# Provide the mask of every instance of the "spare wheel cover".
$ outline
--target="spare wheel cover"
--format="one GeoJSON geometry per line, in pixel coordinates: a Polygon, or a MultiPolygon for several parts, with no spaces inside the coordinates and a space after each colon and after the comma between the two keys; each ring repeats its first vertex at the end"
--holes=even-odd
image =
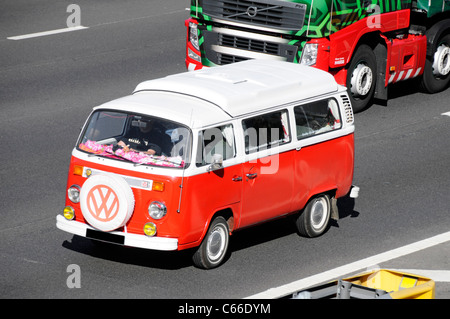
{"type": "Polygon", "coordinates": [[[133,212],[135,203],[133,193],[130,187],[124,179],[118,176],[112,175],[95,175],[88,178],[81,188],[80,197],[80,204],[82,213],[87,222],[94,227],[102,231],[111,231],[123,226],[127,223],[133,212]]]}

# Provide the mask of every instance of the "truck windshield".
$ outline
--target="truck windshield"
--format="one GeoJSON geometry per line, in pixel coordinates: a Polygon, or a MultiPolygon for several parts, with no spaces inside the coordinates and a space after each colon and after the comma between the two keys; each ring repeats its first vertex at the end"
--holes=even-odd
{"type": "Polygon", "coordinates": [[[192,135],[190,130],[185,126],[174,122],[159,118],[148,116],[115,111],[99,110],[92,114],[77,144],[77,149],[100,156],[110,157],[109,158],[131,162],[135,164],[161,166],[166,167],[183,168],[188,161],[190,154],[192,135]]]}

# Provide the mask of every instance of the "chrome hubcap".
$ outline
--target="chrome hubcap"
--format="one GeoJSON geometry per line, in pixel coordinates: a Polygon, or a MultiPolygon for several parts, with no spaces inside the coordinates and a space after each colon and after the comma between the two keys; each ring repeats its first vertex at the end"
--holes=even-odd
{"type": "Polygon", "coordinates": [[[437,49],[434,56],[434,61],[432,66],[433,68],[433,74],[436,76],[445,76],[449,74],[450,72],[450,48],[445,44],[441,44],[437,49]]]}
{"type": "Polygon", "coordinates": [[[326,223],[328,214],[328,206],[325,199],[321,198],[316,200],[312,207],[311,220],[311,221],[313,228],[317,229],[321,229],[326,223]]]}
{"type": "Polygon", "coordinates": [[[208,239],[207,247],[207,251],[208,257],[212,262],[219,260],[223,254],[224,251],[226,246],[226,235],[227,237],[226,230],[222,227],[218,226],[214,228],[208,239]]]}
{"type": "Polygon", "coordinates": [[[371,69],[365,64],[362,63],[357,65],[352,74],[351,81],[351,86],[350,90],[354,96],[364,96],[368,94],[371,88],[373,80],[373,74],[371,69]]]}

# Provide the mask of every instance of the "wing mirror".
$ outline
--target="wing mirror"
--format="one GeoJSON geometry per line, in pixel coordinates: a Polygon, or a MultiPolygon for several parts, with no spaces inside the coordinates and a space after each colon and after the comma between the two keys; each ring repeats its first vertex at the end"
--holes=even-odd
{"type": "Polygon", "coordinates": [[[212,160],[211,163],[208,168],[208,172],[209,172],[221,169],[223,168],[223,156],[220,154],[215,154],[212,156],[212,160]]]}

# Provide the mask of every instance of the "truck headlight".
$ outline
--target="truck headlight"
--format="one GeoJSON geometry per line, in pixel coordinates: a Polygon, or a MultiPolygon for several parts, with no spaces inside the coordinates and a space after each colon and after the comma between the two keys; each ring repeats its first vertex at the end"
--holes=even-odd
{"type": "Polygon", "coordinates": [[[316,43],[309,43],[304,46],[304,47],[301,60],[301,64],[310,66],[316,64],[318,49],[318,44],[316,43]]]}
{"type": "Polygon", "coordinates": [[[196,61],[201,63],[201,57],[196,53],[189,48],[188,49],[188,54],[189,58],[190,58],[196,61]]]}
{"type": "Polygon", "coordinates": [[[167,211],[167,209],[164,203],[157,201],[153,201],[149,206],[148,208],[149,214],[152,218],[157,220],[162,218],[166,215],[167,211]]]}
{"type": "Polygon", "coordinates": [[[189,41],[191,42],[195,49],[200,50],[199,43],[198,32],[198,28],[197,24],[193,23],[194,22],[189,22],[189,41]]]}
{"type": "Polygon", "coordinates": [[[73,186],[70,186],[67,192],[68,192],[68,198],[74,203],[79,203],[80,199],[80,186],[76,185],[71,185],[73,186]]]}

